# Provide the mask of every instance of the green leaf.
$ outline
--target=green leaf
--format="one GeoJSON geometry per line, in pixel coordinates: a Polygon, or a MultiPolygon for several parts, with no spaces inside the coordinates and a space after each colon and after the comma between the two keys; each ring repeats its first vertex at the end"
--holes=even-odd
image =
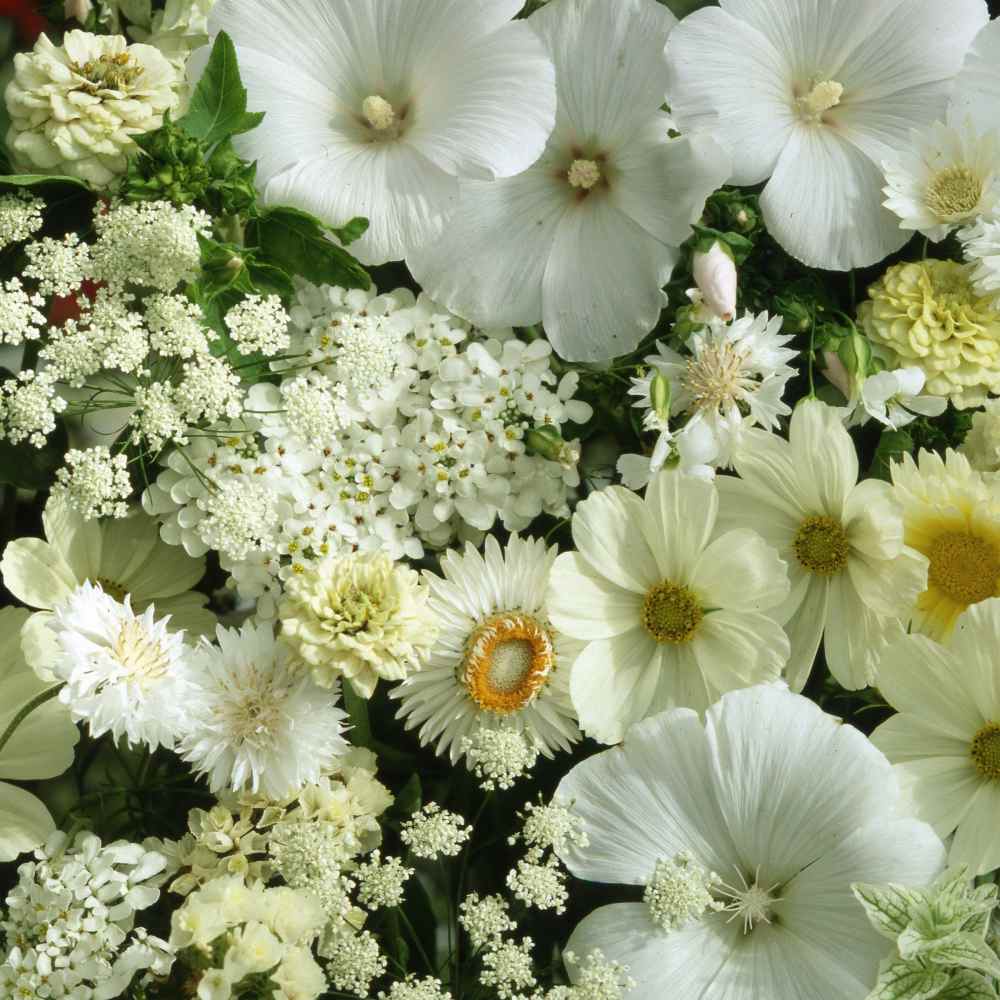
{"type": "Polygon", "coordinates": [[[334,228],[331,230],[342,244],[346,246],[362,236],[369,229],[369,219],[362,217],[355,217],[348,222],[345,226],[334,228]]]}
{"type": "Polygon", "coordinates": [[[901,933],[906,930],[917,910],[924,902],[923,893],[896,884],[878,885],[855,883],[852,887],[852,891],[863,907],[873,927],[883,935],[895,941],[901,933]]]}
{"type": "Polygon", "coordinates": [[[367,700],[356,692],[351,682],[345,682],[342,689],[344,704],[351,722],[350,739],[353,746],[369,747],[372,741],[372,731],[369,717],[367,700]]]}
{"type": "Polygon", "coordinates": [[[178,123],[189,134],[211,145],[233,135],[247,132],[259,125],[264,116],[263,112],[247,113],[247,92],[240,77],[235,47],[226,32],[220,32],[214,44],[208,63],[191,99],[188,112],[178,123]]]}
{"type": "Polygon", "coordinates": [[[23,187],[27,188],[49,184],[59,184],[75,186],[90,191],[90,186],[84,181],[78,178],[62,175],[32,174],[7,174],[0,176],[0,186],[23,187]]]}
{"type": "Polygon", "coordinates": [[[891,481],[891,462],[900,460],[903,455],[911,453],[915,444],[911,436],[906,430],[893,430],[886,428],[882,433],[869,472],[870,477],[891,481]]]}
{"type": "Polygon", "coordinates": [[[936,1000],[997,1000],[997,993],[993,986],[983,977],[973,972],[966,970],[960,970],[954,974],[948,985],[937,995],[936,1000]]]}
{"type": "Polygon", "coordinates": [[[421,780],[419,774],[415,772],[409,778],[395,798],[395,809],[401,814],[407,816],[411,815],[421,808],[423,801],[423,796],[421,780]]]}
{"type": "Polygon", "coordinates": [[[942,943],[925,954],[934,965],[965,968],[996,978],[1000,978],[1000,959],[982,937],[968,933],[959,933],[951,936],[942,943]]]}
{"type": "Polygon", "coordinates": [[[928,969],[915,963],[896,960],[890,960],[884,963],[875,987],[866,1000],[929,1000],[938,996],[949,983],[951,978],[948,973],[940,970],[928,969]]]}

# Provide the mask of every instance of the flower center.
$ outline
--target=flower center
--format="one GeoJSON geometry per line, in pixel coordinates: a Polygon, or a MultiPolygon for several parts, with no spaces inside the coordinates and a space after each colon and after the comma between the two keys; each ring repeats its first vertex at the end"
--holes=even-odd
{"type": "Polygon", "coordinates": [[[642,625],[657,642],[679,644],[689,642],[694,636],[704,616],[700,603],[692,591],[686,587],[663,580],[646,594],[641,614],[642,625]]]}
{"type": "Polygon", "coordinates": [[[938,172],[929,183],[926,194],[927,205],[941,219],[947,221],[957,218],[965,218],[974,214],[979,205],[983,192],[982,180],[968,167],[954,166],[938,172]]]}
{"type": "Polygon", "coordinates": [[[824,113],[839,105],[845,89],[839,82],[831,80],[824,80],[813,83],[808,93],[803,96],[798,97],[796,104],[800,115],[804,120],[811,122],[820,122],[824,113]]]}
{"type": "Polygon", "coordinates": [[[1000,578],[1000,555],[989,541],[970,534],[959,532],[948,532],[938,537],[930,547],[929,558],[928,585],[938,589],[959,604],[971,605],[996,595],[1000,578]]]}
{"type": "Polygon", "coordinates": [[[105,54],[83,64],[70,63],[70,68],[79,75],[85,77],[87,82],[80,88],[94,95],[101,90],[123,91],[131,85],[143,71],[143,67],[132,60],[130,53],[122,52],[115,54],[105,54]]]}
{"type": "Polygon", "coordinates": [[[532,616],[519,612],[505,612],[489,617],[478,626],[469,638],[460,670],[460,677],[472,699],[481,709],[499,714],[508,714],[521,710],[537,696],[555,665],[555,652],[552,636],[548,628],[532,616]]]}
{"type": "Polygon", "coordinates": [[[393,106],[385,99],[378,95],[370,95],[362,101],[362,113],[369,126],[378,132],[384,132],[392,128],[397,122],[397,117],[393,106]]]}
{"type": "Polygon", "coordinates": [[[986,779],[994,781],[1000,780],[1000,724],[990,722],[977,732],[970,745],[970,755],[979,774],[986,779]]]}
{"type": "Polygon", "coordinates": [[[743,371],[748,357],[747,352],[738,350],[730,343],[724,343],[718,346],[701,347],[695,356],[688,361],[683,379],[684,386],[693,398],[692,408],[697,411],[715,411],[724,405],[734,402],[754,387],[754,379],[743,371]]]}
{"type": "Polygon", "coordinates": [[[831,576],[843,570],[847,564],[850,547],[846,534],[840,522],[830,517],[820,515],[807,518],[801,523],[793,542],[793,549],[800,564],[811,572],[823,576],[831,576]]]}
{"type": "Polygon", "coordinates": [[[707,910],[722,910],[725,905],[712,898],[711,889],[722,885],[719,876],[699,865],[689,851],[678,853],[672,860],[659,860],[642,898],[648,908],[651,919],[665,931],[677,930],[692,920],[697,919],[707,910]]]}
{"type": "Polygon", "coordinates": [[[115,581],[105,577],[97,577],[90,580],[92,584],[99,585],[104,592],[118,602],[122,604],[128,593],[127,589],[123,587],[115,581]]]}
{"type": "Polygon", "coordinates": [[[251,665],[240,678],[229,685],[230,700],[223,711],[232,742],[239,744],[243,743],[259,748],[272,746],[283,717],[281,708],[287,692],[283,690],[275,691],[270,677],[251,665]]]}
{"type": "Polygon", "coordinates": [[[161,678],[168,670],[169,660],[158,642],[150,636],[140,620],[130,619],[123,623],[113,647],[114,656],[130,679],[140,683],[161,678]]]}
{"type": "Polygon", "coordinates": [[[602,173],[599,165],[596,161],[589,159],[575,159],[569,168],[567,174],[567,179],[571,186],[586,191],[592,190],[602,179],[602,173]]]}
{"type": "Polygon", "coordinates": [[[760,883],[759,868],[752,882],[739,872],[740,886],[736,887],[724,884],[721,889],[721,894],[728,900],[721,909],[731,914],[729,920],[742,919],[744,934],[750,934],[756,926],[762,923],[770,924],[774,916],[773,910],[775,905],[782,900],[774,894],[779,885],[776,884],[767,889],[760,883]]]}

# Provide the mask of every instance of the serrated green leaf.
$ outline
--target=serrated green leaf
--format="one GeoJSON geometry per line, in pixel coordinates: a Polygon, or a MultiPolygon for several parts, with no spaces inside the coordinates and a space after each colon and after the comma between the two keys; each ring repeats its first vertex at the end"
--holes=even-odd
{"type": "Polygon", "coordinates": [[[949,983],[951,978],[948,973],[941,970],[929,969],[915,963],[896,960],[892,960],[884,964],[874,989],[866,1000],[931,1000],[939,995],[949,983]]]}
{"type": "Polygon", "coordinates": [[[952,975],[951,981],[937,996],[934,1000],[997,1000],[997,994],[995,989],[989,981],[982,976],[967,970],[960,970],[952,975]]]}
{"type": "Polygon", "coordinates": [[[925,902],[922,892],[898,884],[876,885],[856,882],[852,887],[852,891],[863,907],[873,927],[883,935],[895,941],[908,927],[920,906],[925,902]]]}
{"type": "Polygon", "coordinates": [[[88,191],[92,190],[86,182],[80,179],[63,175],[31,174],[6,174],[0,176],[0,186],[8,186],[28,188],[48,184],[61,184],[75,186],[88,191]]]}
{"type": "Polygon", "coordinates": [[[967,969],[1000,979],[1000,959],[982,937],[968,933],[958,933],[951,936],[926,953],[926,957],[935,965],[967,969]]]}

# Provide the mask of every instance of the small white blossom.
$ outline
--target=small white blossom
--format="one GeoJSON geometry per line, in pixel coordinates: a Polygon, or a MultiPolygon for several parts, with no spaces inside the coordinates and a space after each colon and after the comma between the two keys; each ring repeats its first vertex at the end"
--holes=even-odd
{"type": "Polygon", "coordinates": [[[894,431],[913,422],[919,416],[939,416],[947,408],[947,399],[935,396],[921,395],[927,377],[921,368],[912,367],[880,372],[865,379],[861,387],[859,404],[849,425],[861,424],[871,417],[894,431]]]}
{"type": "Polygon", "coordinates": [[[518,779],[528,774],[536,764],[539,754],[537,746],[526,736],[525,732],[511,727],[496,728],[481,727],[470,737],[462,738],[461,748],[466,757],[468,766],[480,780],[483,790],[510,789],[518,779]]]}
{"type": "Polygon", "coordinates": [[[85,450],[71,449],[65,456],[65,466],[57,471],[53,495],[63,495],[68,503],[86,519],[101,517],[124,517],[128,511],[127,501],[132,488],[127,466],[127,460],[124,454],[112,455],[106,446],[96,446],[85,450]]]}
{"type": "Polygon", "coordinates": [[[975,223],[964,228],[957,233],[962,246],[965,260],[974,267],[972,275],[972,282],[975,292],[982,296],[1000,300],[1000,221],[979,218],[975,223]]]}
{"type": "Polygon", "coordinates": [[[27,240],[42,228],[45,203],[42,199],[30,195],[24,192],[0,195],[0,250],[13,244],[27,240]]]}
{"type": "Polygon", "coordinates": [[[639,984],[628,975],[628,968],[620,963],[607,960],[599,949],[593,949],[581,963],[572,951],[565,952],[563,956],[566,964],[574,970],[574,984],[565,995],[554,991],[546,996],[546,1000],[623,1000],[639,984]]]}
{"type": "Polygon", "coordinates": [[[536,984],[533,970],[534,966],[531,953],[533,942],[530,937],[525,937],[521,942],[502,941],[489,946],[483,956],[483,968],[480,981],[485,985],[495,987],[497,995],[501,1000],[515,1000],[519,995],[518,991],[533,988],[536,984]]]}
{"type": "Polygon", "coordinates": [[[214,334],[205,326],[201,308],[181,295],[156,294],[145,300],[145,320],[150,336],[150,346],[161,355],[167,357],[174,356],[186,359],[209,352],[209,337],[214,334]]]}
{"type": "Polygon", "coordinates": [[[194,423],[204,420],[213,423],[225,417],[236,418],[241,414],[243,406],[243,395],[239,377],[223,359],[205,355],[198,355],[183,365],[182,377],[175,391],[175,402],[187,421],[194,423]]]}
{"type": "Polygon", "coordinates": [[[471,836],[472,828],[466,824],[460,815],[441,809],[436,803],[429,803],[423,807],[404,823],[400,832],[400,839],[418,857],[434,860],[442,856],[454,857],[462,850],[462,846],[471,836]]]}
{"type": "Polygon", "coordinates": [[[262,296],[258,295],[249,295],[227,312],[224,321],[239,351],[244,355],[261,352],[267,355],[274,355],[287,348],[290,341],[288,330],[290,318],[277,295],[262,296]]]}
{"type": "Polygon", "coordinates": [[[520,814],[523,821],[521,831],[510,839],[511,844],[523,842],[525,846],[536,851],[551,849],[562,855],[572,847],[586,847],[589,843],[589,838],[584,830],[582,819],[564,805],[556,802],[546,803],[526,803],[525,814],[520,814]]]}
{"type": "Polygon", "coordinates": [[[651,919],[665,931],[678,930],[690,921],[698,918],[707,910],[722,910],[724,905],[714,900],[711,889],[722,885],[722,881],[718,875],[703,868],[689,852],[683,852],[670,859],[660,859],[644,891],[643,900],[648,908],[651,919]]]}
{"type": "Polygon", "coordinates": [[[39,308],[44,306],[45,300],[41,295],[25,291],[19,278],[13,277],[0,284],[0,342],[16,346],[27,340],[37,340],[47,319],[39,308]]]}
{"type": "Polygon", "coordinates": [[[515,929],[517,925],[510,916],[508,903],[499,895],[489,895],[481,898],[477,893],[470,893],[462,902],[459,909],[459,921],[469,937],[474,948],[481,948],[490,943],[498,943],[504,935],[515,929]]]}
{"type": "Polygon", "coordinates": [[[369,861],[359,865],[355,876],[359,884],[358,897],[360,902],[372,909],[396,907],[402,904],[404,897],[404,887],[406,882],[414,873],[414,869],[405,867],[399,858],[391,857],[382,862],[379,850],[375,850],[369,861]]]}
{"type": "Polygon", "coordinates": [[[440,980],[429,977],[419,980],[409,977],[404,981],[398,981],[392,984],[388,993],[382,991],[378,995],[378,1000],[452,1000],[452,994],[444,988],[440,980]]]}
{"type": "Polygon", "coordinates": [[[0,391],[0,436],[4,436],[15,445],[26,439],[39,448],[44,446],[47,436],[55,430],[55,415],[65,410],[67,404],[64,398],[57,394],[53,377],[48,372],[21,371],[17,376],[4,382],[0,391]]]}
{"type": "Polygon", "coordinates": [[[77,233],[69,233],[60,240],[49,237],[27,245],[24,250],[28,260],[22,275],[37,280],[39,292],[49,296],[69,296],[78,290],[83,282],[91,273],[91,251],[89,245],[81,242],[77,233]]]}
{"type": "Polygon", "coordinates": [[[566,876],[557,859],[551,857],[543,863],[527,858],[520,859],[515,868],[508,873],[506,884],[515,897],[527,905],[543,911],[552,910],[557,914],[564,914],[568,897],[568,890],[566,886],[566,876]]]}
{"type": "Polygon", "coordinates": [[[155,382],[147,387],[138,386],[135,391],[135,411],[129,420],[143,438],[153,452],[159,452],[168,442],[184,446],[189,442],[186,435],[187,423],[174,400],[174,389],[169,383],[155,382]]]}
{"type": "Polygon", "coordinates": [[[369,994],[371,982],[385,973],[387,966],[387,959],[381,952],[378,939],[368,931],[355,934],[348,931],[342,931],[323,942],[320,953],[327,961],[326,969],[330,982],[337,990],[365,995],[369,994]]]}

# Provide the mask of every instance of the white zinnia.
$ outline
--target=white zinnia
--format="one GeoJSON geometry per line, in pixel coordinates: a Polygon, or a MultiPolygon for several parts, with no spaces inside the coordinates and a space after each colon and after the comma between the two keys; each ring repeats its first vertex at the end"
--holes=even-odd
{"type": "Polygon", "coordinates": [[[117,741],[124,736],[130,746],[141,742],[154,749],[160,746],[172,748],[186,716],[188,694],[185,673],[186,650],[182,633],[168,631],[166,619],[157,620],[153,604],[140,615],[133,613],[128,595],[122,604],[88,581],[57,607],[49,624],[57,639],[61,650],[51,668],[56,679],[67,683],[58,696],[69,707],[74,718],[86,721],[94,737],[110,732],[117,741]]]}
{"type": "Polygon", "coordinates": [[[219,0],[209,17],[211,30],[228,32],[237,46],[241,74],[249,92],[249,107],[267,112],[263,124],[238,142],[241,153],[258,162],[258,176],[269,203],[294,204],[337,226],[359,215],[369,219],[369,230],[351,246],[351,252],[370,265],[403,258],[410,250],[438,236],[457,201],[459,178],[509,177],[528,167],[541,154],[555,119],[553,68],[534,33],[522,22],[508,23],[522,5],[521,0],[372,0],[219,0]]]}
{"type": "Polygon", "coordinates": [[[287,646],[275,640],[270,624],[250,624],[234,629],[217,628],[217,647],[205,641],[190,654],[190,678],[193,689],[189,699],[188,723],[178,749],[198,774],[207,774],[211,790],[251,791],[277,800],[295,793],[307,784],[314,784],[346,750],[342,721],[347,715],[334,704],[339,692],[318,687],[287,646]]]}
{"type": "Polygon", "coordinates": [[[654,0],[554,0],[526,21],[544,42],[555,64],[559,101],[556,128],[540,161],[519,176],[494,184],[472,181],[461,185],[461,209],[438,240],[406,257],[413,274],[434,298],[478,325],[526,326],[542,321],[555,350],[567,360],[604,360],[630,352],[657,321],[665,300],[662,290],[679,256],[676,248],[688,238],[708,196],[729,177],[730,158],[707,136],[670,139],[671,118],[661,111],[668,85],[663,46],[676,18],[654,0]]]}
{"type": "Polygon", "coordinates": [[[1000,695],[996,682],[996,652],[1000,631],[1000,600],[992,599],[967,609],[955,630],[940,644],[924,636],[904,635],[885,652],[879,668],[879,688],[884,697],[899,713],[877,728],[871,738],[892,763],[918,814],[943,837],[955,834],[950,846],[949,865],[968,865],[972,874],[982,875],[1000,867],[1000,841],[995,834],[1000,817],[1000,695]]]}
{"type": "Polygon", "coordinates": [[[728,528],[749,527],[759,532],[787,563],[792,588],[786,603],[773,613],[784,624],[792,644],[787,675],[792,690],[801,690],[809,675],[822,637],[830,671],[842,686],[855,690],[873,682],[879,653],[887,637],[901,630],[899,619],[907,618],[927,579],[927,559],[903,544],[902,508],[888,483],[870,478],[858,483],[858,458],[854,443],[843,425],[841,411],[815,400],[801,401],[792,417],[788,440],[753,430],[734,463],[740,478],[720,477],[717,482],[722,502],[719,520],[728,528]]]}
{"type": "Polygon", "coordinates": [[[662,472],[648,487],[645,500],[620,487],[609,487],[580,503],[572,519],[572,532],[577,551],[560,554],[553,568],[547,601],[551,620],[560,631],[587,644],[573,664],[570,693],[584,731],[607,744],[620,741],[631,724],[667,708],[683,706],[702,711],[723,692],[779,677],[790,648],[784,631],[769,614],[788,597],[788,575],[779,554],[751,529],[717,533],[718,494],[713,484],[678,472],[662,472]]]}
{"type": "Polygon", "coordinates": [[[559,852],[574,875],[589,881],[647,887],[647,901],[601,906],[580,923],[566,948],[581,956],[597,946],[607,958],[623,963],[638,984],[628,1000],[807,1000],[861,1000],[870,989],[889,944],[872,928],[850,889],[854,881],[924,885],[941,870],[945,851],[930,826],[901,816],[899,790],[891,766],[860,732],[823,712],[812,702],[774,686],[729,693],[708,711],[704,725],[693,711],[677,710],[659,715],[631,729],[622,748],[610,749],[577,765],[562,781],[555,795],[582,818],[589,845],[564,848],[559,852]]]}
{"type": "Polygon", "coordinates": [[[989,18],[984,0],[824,0],[721,0],[721,6],[700,9],[683,20],[671,37],[667,53],[674,73],[668,90],[672,111],[682,128],[714,128],[735,152],[733,183],[751,185],[770,179],[761,196],[762,215],[769,231],[789,253],[809,265],[840,271],[873,264],[901,247],[908,238],[895,217],[882,207],[882,160],[909,143],[908,130],[943,118],[950,85],[972,40],[989,18]]]}

